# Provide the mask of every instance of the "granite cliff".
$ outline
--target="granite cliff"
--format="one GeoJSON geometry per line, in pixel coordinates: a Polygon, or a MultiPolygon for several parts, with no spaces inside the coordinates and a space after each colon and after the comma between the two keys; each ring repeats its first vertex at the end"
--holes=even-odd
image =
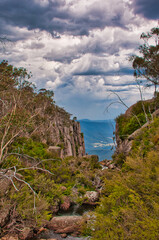
{"type": "Polygon", "coordinates": [[[6,61],[0,62],[0,238],[8,234],[18,234],[18,239],[29,239],[20,235],[24,229],[29,229],[36,234],[39,227],[46,225],[46,221],[50,220],[59,210],[68,208],[72,205],[82,203],[86,200],[85,193],[91,190],[96,190],[96,186],[98,187],[98,182],[97,171],[101,168],[97,159],[84,157],[85,153],[84,137],[81,132],[80,125],[75,119],[71,120],[71,114],[55,104],[53,91],[45,89],[37,90],[35,86],[27,80],[31,77],[24,68],[15,68],[6,61]]]}
{"type": "MultiPolygon", "coordinates": [[[[56,155],[61,158],[63,158],[67,156],[72,156],[77,157],[75,156],[81,157],[85,155],[85,149],[84,138],[83,133],[81,133],[80,123],[76,121],[72,120],[69,119],[65,120],[65,111],[62,112],[64,113],[60,115],[58,111],[55,116],[50,119],[49,121],[45,121],[42,126],[38,128],[37,133],[39,134],[41,142],[48,144],[49,146],[48,150],[55,154],[56,155]]],[[[36,131],[33,133],[36,134],[36,131]]]]}
{"type": "Polygon", "coordinates": [[[59,107],[55,104],[53,91],[43,89],[37,90],[33,84],[26,80],[31,77],[24,68],[15,68],[6,61],[3,61],[0,65],[0,117],[2,122],[1,125],[1,132],[2,144],[1,155],[3,155],[5,151],[8,151],[8,147],[20,137],[30,138],[34,141],[46,144],[50,151],[54,152],[56,156],[63,158],[66,156],[77,156],[82,157],[85,153],[84,138],[80,128],[80,123],[70,119],[71,115],[62,108],[59,107]]]}

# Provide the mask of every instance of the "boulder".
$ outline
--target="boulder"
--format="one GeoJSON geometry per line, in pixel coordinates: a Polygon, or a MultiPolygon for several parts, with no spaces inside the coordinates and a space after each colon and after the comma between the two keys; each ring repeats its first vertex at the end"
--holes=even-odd
{"type": "Polygon", "coordinates": [[[43,227],[42,227],[38,230],[37,235],[42,233],[43,232],[47,231],[47,229],[43,227]]]}
{"type": "Polygon", "coordinates": [[[89,204],[93,204],[97,202],[99,199],[99,193],[95,191],[87,191],[84,196],[85,199],[86,197],[85,203],[89,204]]]}
{"type": "Polygon", "coordinates": [[[8,235],[3,236],[5,237],[0,238],[2,240],[18,240],[18,235],[14,235],[14,236],[8,234],[8,235]]]}
{"type": "Polygon", "coordinates": [[[100,164],[105,167],[108,167],[111,163],[112,165],[112,160],[108,160],[106,159],[102,161],[100,161],[100,164]]]}
{"type": "Polygon", "coordinates": [[[62,239],[63,238],[66,238],[68,236],[66,235],[68,234],[65,233],[61,234],[62,239]]]}
{"type": "Polygon", "coordinates": [[[116,167],[114,163],[113,164],[112,160],[104,160],[99,163],[103,166],[101,167],[104,167],[110,169],[116,169],[116,167]]]}
{"type": "Polygon", "coordinates": [[[111,163],[113,164],[108,165],[108,169],[115,169],[116,168],[115,164],[111,163]]]}
{"type": "Polygon", "coordinates": [[[59,217],[53,217],[52,219],[47,226],[48,229],[53,230],[57,233],[64,234],[64,233],[69,234],[73,233],[80,234],[81,230],[82,223],[83,221],[83,217],[79,216],[61,216],[59,217]]]}
{"type": "Polygon", "coordinates": [[[49,146],[48,151],[52,153],[57,157],[61,157],[61,147],[57,146],[49,146]]]}

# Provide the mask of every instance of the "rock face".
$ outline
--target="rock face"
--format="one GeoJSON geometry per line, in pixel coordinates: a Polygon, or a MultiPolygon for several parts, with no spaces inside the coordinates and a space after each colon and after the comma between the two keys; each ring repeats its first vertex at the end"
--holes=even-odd
{"type": "Polygon", "coordinates": [[[116,145],[117,143],[115,153],[118,154],[123,153],[127,155],[131,149],[131,141],[130,143],[127,139],[123,141],[121,140],[118,133],[119,133],[119,127],[117,121],[116,124],[115,131],[116,145]]]}
{"type": "Polygon", "coordinates": [[[50,146],[48,150],[49,151],[55,154],[55,156],[63,158],[63,157],[68,156],[77,156],[81,157],[86,154],[85,153],[84,135],[81,132],[80,123],[75,121],[69,120],[66,123],[62,117],[56,117],[50,121],[49,131],[47,133],[46,129],[45,125],[39,129],[41,138],[41,141],[48,144],[48,142],[50,146]]]}
{"type": "Polygon", "coordinates": [[[123,153],[125,155],[129,155],[127,154],[131,151],[132,145],[132,141],[128,139],[126,139],[123,141],[119,138],[118,140],[118,137],[116,137],[116,141],[117,145],[115,152],[117,154],[123,153]]]}
{"type": "Polygon", "coordinates": [[[69,234],[76,234],[76,235],[80,234],[81,230],[82,223],[83,219],[81,216],[62,216],[60,217],[53,217],[52,219],[47,226],[48,229],[53,230],[57,233],[64,234],[64,233],[69,234]]]}
{"type": "Polygon", "coordinates": [[[81,157],[86,154],[85,153],[84,135],[81,132],[80,123],[76,121],[70,119],[70,115],[64,110],[61,109],[57,107],[57,109],[54,114],[55,115],[44,115],[41,111],[40,116],[40,117],[46,119],[42,121],[42,122],[39,126],[35,128],[34,133],[31,134],[36,138],[38,137],[39,140],[45,144],[49,145],[48,151],[49,151],[55,155],[55,157],[60,157],[62,158],[66,156],[77,156],[81,157]]]}

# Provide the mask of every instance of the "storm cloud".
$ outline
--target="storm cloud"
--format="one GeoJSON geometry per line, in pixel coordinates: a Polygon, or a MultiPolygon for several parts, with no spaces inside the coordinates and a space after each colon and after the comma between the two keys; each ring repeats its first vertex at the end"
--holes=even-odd
{"type": "MultiPolygon", "coordinates": [[[[150,1],[144,0],[57,0],[6,0],[0,2],[0,38],[5,39],[0,48],[1,53],[0,60],[6,59],[15,66],[20,67],[25,67],[32,72],[33,76],[31,80],[36,84],[37,88],[46,88],[55,91],[55,99],[58,104],[75,115],[79,118],[90,118],[95,119],[112,118],[119,114],[121,109],[112,107],[112,112],[111,116],[103,116],[104,109],[111,101],[115,101],[115,95],[109,93],[112,91],[118,92],[128,105],[139,99],[139,93],[133,75],[133,71],[131,64],[128,60],[130,55],[134,54],[138,54],[138,48],[141,43],[140,34],[148,31],[153,27],[157,26],[157,21],[159,9],[159,3],[155,0],[150,1]]],[[[153,91],[151,89],[143,94],[146,98],[150,96],[153,91]]]]}
{"type": "Polygon", "coordinates": [[[140,14],[146,18],[151,19],[157,19],[158,21],[159,17],[159,1],[157,0],[133,0],[133,4],[132,2],[134,8],[134,12],[137,14],[140,14]]]}
{"type": "Polygon", "coordinates": [[[75,0],[38,0],[40,1],[33,0],[27,1],[29,0],[18,1],[20,0],[6,0],[0,2],[0,13],[1,35],[4,31],[3,25],[13,26],[17,26],[20,28],[26,27],[29,30],[33,30],[38,29],[42,31],[44,30],[50,33],[54,37],[59,37],[59,34],[67,33],[75,36],[78,35],[89,35],[90,31],[94,29],[103,29],[107,26],[117,26],[122,28],[126,27],[125,23],[129,24],[135,21],[134,16],[131,15],[129,11],[125,11],[125,5],[127,4],[120,0],[105,1],[101,0],[92,0],[88,1],[82,0],[81,1],[75,0]]]}

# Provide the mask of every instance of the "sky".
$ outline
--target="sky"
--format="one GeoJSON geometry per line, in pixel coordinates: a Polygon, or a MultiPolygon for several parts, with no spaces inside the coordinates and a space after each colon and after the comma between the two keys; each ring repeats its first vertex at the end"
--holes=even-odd
{"type": "MultiPolygon", "coordinates": [[[[107,119],[113,119],[127,109],[119,103],[117,96],[112,92],[116,92],[128,106],[140,100],[140,95],[133,76],[133,71],[129,57],[134,54],[138,54],[138,47],[143,43],[140,37],[141,33],[150,31],[150,29],[157,26],[159,15],[159,0],[50,0],[0,0],[0,39],[6,39],[0,43],[0,62],[4,59],[16,67],[23,67],[32,72],[33,77],[30,79],[37,87],[37,89],[44,88],[54,91],[56,104],[63,108],[74,116],[80,119],[90,119],[94,120],[107,119]]],[[[153,88],[149,89],[143,89],[143,95],[144,99],[153,97],[153,88]]]]}

